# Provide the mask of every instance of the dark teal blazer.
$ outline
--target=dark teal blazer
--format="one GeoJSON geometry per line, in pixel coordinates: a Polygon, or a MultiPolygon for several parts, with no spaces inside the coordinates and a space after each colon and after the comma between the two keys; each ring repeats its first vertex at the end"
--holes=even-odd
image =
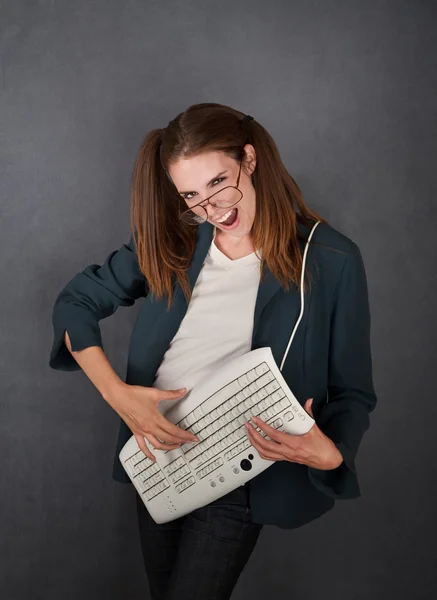
{"type": "MultiPolygon", "coordinates": [[[[313,414],[320,429],[334,441],[344,460],[338,468],[326,471],[287,461],[277,461],[248,483],[253,521],[285,528],[296,528],[322,515],[333,507],[336,499],[349,499],[361,496],[355,463],[356,455],[363,435],[369,426],[369,414],[375,407],[377,400],[372,379],[372,363],[370,343],[370,315],[366,275],[360,250],[353,241],[327,224],[321,222],[314,232],[307,255],[307,268],[312,274],[312,289],[305,294],[305,310],[281,373],[301,405],[313,396],[313,414]]],[[[54,338],[49,361],[50,368],[71,371],[81,369],[63,342],[64,330],[68,331],[74,352],[92,346],[103,347],[99,321],[113,314],[119,306],[130,306],[141,297],[143,305],[134,324],[129,347],[126,383],[152,387],[159,366],[186,313],[187,303],[175,277],[175,302],[167,313],[167,297],[159,301],[149,293],[148,285],[139,268],[131,237],[129,242],[109,254],[103,265],[91,264],[72,278],[57,296],[53,311],[54,338]]],[[[279,367],[300,310],[300,290],[294,285],[287,293],[266,266],[266,278],[259,286],[254,315],[252,349],[269,346],[279,367]]],[[[206,222],[197,228],[197,244],[188,272],[190,284],[193,289],[212,241],[214,226],[206,222]]],[[[132,433],[121,418],[118,439],[116,444],[112,476],[116,481],[131,483],[118,459],[119,452],[132,433]]],[[[306,239],[311,229],[299,223],[299,232],[306,239]]]]}

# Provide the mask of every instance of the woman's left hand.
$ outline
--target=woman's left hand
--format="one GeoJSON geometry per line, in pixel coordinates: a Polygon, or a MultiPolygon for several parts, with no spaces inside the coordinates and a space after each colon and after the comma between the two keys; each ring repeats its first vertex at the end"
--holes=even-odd
{"type": "MultiPolygon", "coordinates": [[[[267,434],[270,440],[265,439],[250,423],[246,424],[249,439],[251,443],[258,452],[261,458],[273,461],[287,461],[300,463],[316,469],[325,470],[335,469],[342,464],[343,458],[333,441],[320,430],[316,423],[305,435],[294,435],[276,430],[257,417],[251,417],[254,424],[267,434]]],[[[304,408],[309,415],[314,418],[311,407],[312,399],[308,399],[304,404],[304,408]]]]}

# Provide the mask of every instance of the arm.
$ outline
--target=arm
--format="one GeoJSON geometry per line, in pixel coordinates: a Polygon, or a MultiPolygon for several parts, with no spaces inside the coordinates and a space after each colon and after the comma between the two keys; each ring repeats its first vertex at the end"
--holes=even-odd
{"type": "Polygon", "coordinates": [[[101,347],[95,346],[76,351],[72,350],[69,336],[67,331],[65,331],[64,342],[79,366],[88,377],[98,390],[104,399],[114,408],[112,399],[118,395],[118,391],[125,385],[113,368],[101,347]]]}
{"type": "Polygon", "coordinates": [[[331,319],[331,334],[329,358],[328,401],[321,407],[317,420],[318,426],[334,443],[343,457],[343,462],[339,467],[326,471],[310,468],[308,470],[310,480],[319,490],[331,497],[341,499],[355,498],[361,495],[355,467],[355,458],[363,435],[369,427],[369,414],[375,407],[377,401],[372,378],[372,363],[370,343],[370,313],[366,274],[361,254],[358,245],[354,244],[351,252],[345,261],[337,288],[331,319]]]}
{"type": "Polygon", "coordinates": [[[82,369],[65,344],[64,332],[68,330],[72,351],[78,351],[95,345],[103,349],[99,321],[113,314],[119,306],[131,306],[139,298],[147,295],[148,291],[147,283],[139,267],[131,236],[129,243],[122,246],[108,255],[103,265],[91,264],[74,276],[60,292],[55,302],[52,317],[54,332],[54,338],[50,355],[49,366],[54,369],[72,371],[82,369]]]}

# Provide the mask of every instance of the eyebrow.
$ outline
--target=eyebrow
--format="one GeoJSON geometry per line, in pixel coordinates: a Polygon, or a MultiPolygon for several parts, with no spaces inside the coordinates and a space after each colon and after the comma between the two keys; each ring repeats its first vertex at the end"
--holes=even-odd
{"type": "MultiPolygon", "coordinates": [[[[225,170],[219,173],[214,177],[207,183],[207,187],[210,187],[214,181],[220,177],[228,171],[228,169],[225,170]]],[[[191,191],[180,191],[179,194],[188,194],[193,193],[194,190],[189,190],[191,191]]]]}

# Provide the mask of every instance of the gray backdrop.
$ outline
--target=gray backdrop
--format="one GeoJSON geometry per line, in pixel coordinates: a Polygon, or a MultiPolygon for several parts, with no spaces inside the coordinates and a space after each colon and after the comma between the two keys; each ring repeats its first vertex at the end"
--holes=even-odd
{"type": "MultiPolygon", "coordinates": [[[[360,246],[366,264],[371,305],[374,378],[379,401],[356,459],[363,498],[339,502],[332,512],[302,528],[288,531],[266,526],[232,597],[264,600],[269,595],[295,599],[430,599],[436,595],[436,400],[435,244],[437,176],[436,160],[437,10],[435,1],[213,1],[14,0],[1,2],[1,351],[1,517],[0,586],[5,600],[40,599],[149,598],[141,557],[132,487],[114,483],[110,475],[119,419],[82,372],[67,373],[48,369],[52,339],[51,310],[61,287],[87,264],[100,262],[129,238],[128,192],[132,166],[142,138],[149,129],[162,126],[192,103],[211,101],[229,104],[254,116],[271,132],[292,175],[296,178],[309,204],[360,246]]],[[[124,377],[129,336],[141,302],[100,323],[108,357],[119,374],[124,377]]]]}

